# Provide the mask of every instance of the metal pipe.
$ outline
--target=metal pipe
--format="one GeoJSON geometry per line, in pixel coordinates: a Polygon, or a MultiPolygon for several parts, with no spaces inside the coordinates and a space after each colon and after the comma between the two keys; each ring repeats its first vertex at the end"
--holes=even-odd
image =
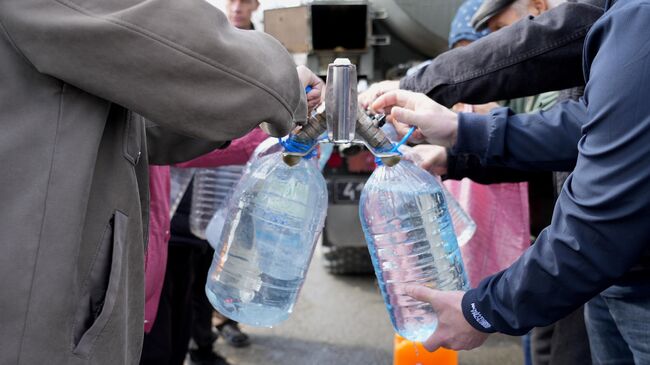
{"type": "Polygon", "coordinates": [[[385,134],[382,129],[375,125],[373,119],[369,117],[361,107],[358,107],[357,112],[357,118],[356,131],[357,135],[364,139],[369,146],[380,152],[389,152],[393,147],[392,143],[385,134]]]}

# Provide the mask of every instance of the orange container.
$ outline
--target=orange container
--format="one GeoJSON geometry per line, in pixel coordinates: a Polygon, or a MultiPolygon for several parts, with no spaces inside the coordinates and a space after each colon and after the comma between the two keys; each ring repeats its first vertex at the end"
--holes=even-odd
{"type": "Polygon", "coordinates": [[[421,343],[411,342],[396,334],[394,340],[394,365],[458,365],[458,355],[455,351],[442,348],[439,349],[434,352],[428,352],[421,343]]]}

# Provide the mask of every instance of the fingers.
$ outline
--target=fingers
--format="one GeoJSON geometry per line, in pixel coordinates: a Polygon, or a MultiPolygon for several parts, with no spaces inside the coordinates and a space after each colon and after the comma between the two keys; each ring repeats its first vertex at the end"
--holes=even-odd
{"type": "Polygon", "coordinates": [[[393,119],[403,124],[414,126],[419,126],[421,117],[415,112],[411,110],[400,107],[393,107],[390,113],[393,119]]]}
{"type": "Polygon", "coordinates": [[[405,294],[419,301],[431,303],[435,310],[435,306],[433,304],[438,298],[438,291],[427,287],[423,285],[413,284],[409,284],[404,287],[405,294]]]}
{"type": "Polygon", "coordinates": [[[414,97],[415,93],[403,90],[395,90],[384,94],[378,97],[371,105],[371,109],[378,111],[385,111],[387,108],[395,106],[404,107],[408,104],[409,100],[414,97]]]}
{"type": "MultiPolygon", "coordinates": [[[[395,121],[392,117],[388,119],[393,126],[394,126],[396,131],[400,138],[407,134],[410,128],[410,126],[406,124],[395,121]]],[[[416,129],[409,139],[409,141],[416,144],[424,142],[424,137],[419,129],[416,129]]]]}
{"type": "MultiPolygon", "coordinates": [[[[378,97],[387,92],[393,90],[399,89],[399,81],[384,81],[377,83],[373,84],[369,89],[359,95],[358,100],[359,105],[364,109],[368,109],[371,105],[378,97]]],[[[373,111],[376,109],[369,108],[373,111]]]]}
{"type": "Polygon", "coordinates": [[[311,112],[311,110],[315,109],[321,102],[321,90],[319,89],[312,89],[307,95],[308,110],[311,112]]]}
{"type": "Polygon", "coordinates": [[[426,341],[422,343],[422,344],[427,351],[432,352],[436,351],[437,350],[442,347],[445,347],[443,336],[440,335],[442,331],[436,330],[426,341]]]}

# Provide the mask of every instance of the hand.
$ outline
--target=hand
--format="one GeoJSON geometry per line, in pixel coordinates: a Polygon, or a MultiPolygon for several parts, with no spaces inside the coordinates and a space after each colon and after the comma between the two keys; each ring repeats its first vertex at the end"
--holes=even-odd
{"type": "Polygon", "coordinates": [[[404,158],[413,161],[415,164],[433,174],[439,176],[447,174],[447,153],[446,148],[440,146],[425,144],[413,146],[408,152],[404,154],[404,158]]]}
{"type": "Polygon", "coordinates": [[[438,317],[438,323],[436,331],[422,344],[428,351],[432,352],[442,347],[454,350],[469,350],[481,346],[489,336],[489,334],[478,331],[471,326],[464,318],[461,308],[461,303],[464,293],[460,291],[440,291],[432,289],[422,285],[411,284],[405,287],[405,293],[415,299],[421,301],[426,302],[431,304],[438,317]]]}
{"type": "Polygon", "coordinates": [[[430,99],[426,95],[403,90],[395,90],[380,96],[373,104],[371,108],[388,114],[388,120],[393,124],[400,135],[404,135],[411,125],[418,127],[411,138],[412,143],[421,143],[424,139],[431,144],[450,147],[456,142],[458,123],[457,114],[430,99]]]}
{"type": "Polygon", "coordinates": [[[297,66],[297,70],[302,87],[304,90],[309,85],[312,89],[307,95],[308,112],[310,113],[314,109],[320,104],[321,100],[321,95],[323,90],[324,84],[323,80],[321,79],[308,68],[302,65],[297,66]]]}
{"type": "Polygon", "coordinates": [[[458,103],[452,106],[452,110],[457,113],[462,112],[470,112],[484,115],[488,114],[491,110],[501,106],[495,102],[489,102],[489,103],[477,105],[473,105],[462,103],[458,103]]]}
{"type": "Polygon", "coordinates": [[[388,81],[383,81],[373,84],[365,91],[358,96],[358,103],[361,108],[365,110],[380,96],[387,92],[399,89],[399,81],[394,81],[386,80],[388,81]]]}

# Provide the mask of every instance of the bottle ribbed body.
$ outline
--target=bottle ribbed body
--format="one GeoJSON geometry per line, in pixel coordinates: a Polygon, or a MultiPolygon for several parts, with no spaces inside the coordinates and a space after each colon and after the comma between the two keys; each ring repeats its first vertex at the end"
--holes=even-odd
{"type": "Polygon", "coordinates": [[[415,283],[424,285],[440,290],[468,290],[468,281],[443,192],[435,178],[409,161],[403,161],[393,167],[379,166],[364,186],[360,202],[360,217],[380,288],[393,326],[400,335],[412,341],[423,341],[434,332],[437,325],[437,317],[430,304],[417,301],[404,294],[404,285],[415,283]]]}

